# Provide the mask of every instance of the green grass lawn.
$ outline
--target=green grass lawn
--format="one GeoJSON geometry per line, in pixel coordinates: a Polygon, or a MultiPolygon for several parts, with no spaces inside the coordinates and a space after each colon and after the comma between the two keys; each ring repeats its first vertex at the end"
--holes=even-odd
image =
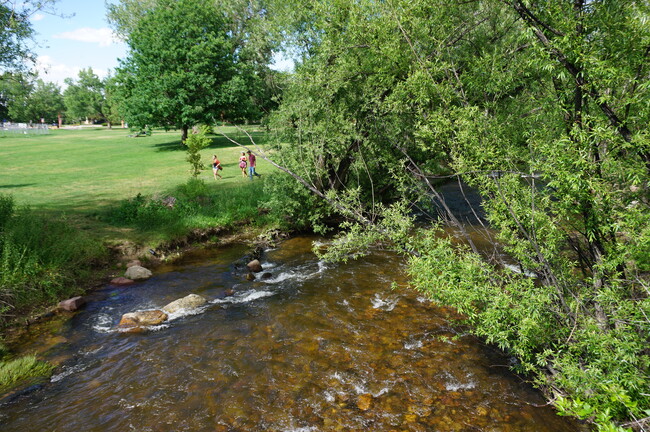
{"type": "MultiPolygon", "coordinates": [[[[100,237],[120,236],[119,231],[103,223],[95,216],[124,200],[140,194],[147,196],[162,195],[190,179],[190,164],[185,160],[187,153],[180,145],[180,131],[154,131],[153,136],[132,138],[128,129],[85,128],[72,130],[52,130],[49,135],[17,135],[0,137],[0,194],[11,195],[18,206],[27,206],[40,212],[64,215],[83,229],[96,231],[100,237]]],[[[220,190],[247,188],[251,180],[242,177],[238,162],[242,149],[219,134],[223,132],[244,145],[251,144],[246,136],[233,127],[216,128],[211,145],[200,153],[206,168],[199,176],[219,195],[220,190]],[[212,154],[217,154],[224,168],[221,172],[223,179],[215,181],[210,166],[212,154]]],[[[267,173],[273,169],[272,165],[258,157],[258,172],[267,173]]],[[[265,135],[254,128],[248,129],[258,144],[262,143],[265,135]]]]}
{"type": "MultiPolygon", "coordinates": [[[[180,131],[155,131],[151,137],[131,138],[127,129],[99,129],[54,130],[48,135],[19,135],[0,138],[0,193],[12,195],[19,205],[28,205],[34,209],[71,213],[89,211],[141,193],[146,195],[160,193],[186,181],[189,177],[189,163],[185,161],[186,153],[180,145],[180,131]]],[[[238,159],[242,149],[219,135],[215,135],[211,146],[201,152],[207,168],[214,153],[218,154],[223,166],[221,187],[245,181],[238,166],[238,159]]],[[[232,127],[220,129],[246,145],[245,136],[232,127]]],[[[258,158],[258,172],[267,172],[272,166],[258,158]]],[[[214,182],[211,169],[205,169],[199,178],[214,182]]],[[[254,133],[255,139],[263,139],[262,133],[254,133]]]]}

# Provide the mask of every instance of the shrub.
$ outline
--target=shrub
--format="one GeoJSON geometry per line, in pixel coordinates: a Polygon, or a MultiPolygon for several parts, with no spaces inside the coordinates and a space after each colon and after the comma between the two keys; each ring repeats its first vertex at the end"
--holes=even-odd
{"type": "Polygon", "coordinates": [[[190,163],[191,167],[190,173],[193,177],[197,177],[203,168],[200,151],[210,145],[211,139],[206,136],[207,126],[202,126],[199,133],[189,135],[184,144],[187,148],[187,153],[186,160],[190,163]]]}

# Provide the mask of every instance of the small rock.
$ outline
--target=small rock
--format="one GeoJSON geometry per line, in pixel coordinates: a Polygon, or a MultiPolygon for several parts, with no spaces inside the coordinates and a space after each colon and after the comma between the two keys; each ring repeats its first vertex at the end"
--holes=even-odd
{"type": "Polygon", "coordinates": [[[187,296],[176,300],[163,307],[162,310],[167,313],[173,313],[183,309],[194,309],[203,305],[208,301],[205,298],[199,295],[195,294],[190,294],[187,296]]]}
{"type": "Polygon", "coordinates": [[[224,290],[224,295],[226,296],[230,296],[234,295],[234,290],[232,288],[228,288],[224,290]]]}
{"type": "Polygon", "coordinates": [[[372,401],[372,395],[368,393],[367,393],[359,395],[357,401],[357,406],[360,410],[365,411],[366,411],[370,408],[372,401]]]}
{"type": "Polygon", "coordinates": [[[246,276],[246,280],[251,281],[255,280],[255,277],[253,273],[248,273],[246,276]]]}
{"type": "Polygon", "coordinates": [[[78,296],[60,302],[59,305],[58,305],[60,309],[67,311],[75,311],[84,304],[85,304],[85,299],[82,297],[78,296]]]}
{"type": "Polygon", "coordinates": [[[263,269],[259,260],[255,259],[248,263],[247,266],[250,271],[255,273],[260,272],[263,270],[263,269]]]}
{"type": "Polygon", "coordinates": [[[118,326],[124,328],[144,326],[157,325],[167,320],[167,314],[160,310],[148,310],[146,311],[138,311],[124,314],[122,317],[118,326]]]}
{"type": "Polygon", "coordinates": [[[123,277],[119,277],[112,279],[109,283],[113,285],[123,286],[132,284],[135,282],[131,279],[130,279],[123,277]]]}
{"type": "Polygon", "coordinates": [[[168,207],[169,208],[174,208],[174,206],[177,200],[175,197],[171,196],[169,196],[162,200],[162,204],[168,207]]]}
{"type": "Polygon", "coordinates": [[[266,272],[262,274],[261,278],[264,280],[264,279],[268,279],[272,278],[273,274],[269,272],[266,272]]]}
{"type": "Polygon", "coordinates": [[[126,265],[127,269],[128,268],[135,266],[142,266],[142,264],[140,260],[130,260],[126,265]]]}
{"type": "Polygon", "coordinates": [[[136,280],[143,279],[147,279],[152,276],[152,272],[141,266],[135,265],[128,268],[124,276],[129,279],[136,280]]]}

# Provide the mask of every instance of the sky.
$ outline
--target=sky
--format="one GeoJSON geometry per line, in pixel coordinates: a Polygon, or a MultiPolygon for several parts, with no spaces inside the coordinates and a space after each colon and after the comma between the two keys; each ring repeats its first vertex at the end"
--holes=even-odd
{"type": "Polygon", "coordinates": [[[32,18],[32,26],[36,33],[35,38],[37,45],[34,50],[37,56],[36,68],[41,79],[63,86],[64,79],[69,77],[76,79],[80,70],[90,68],[102,79],[119,65],[118,58],[126,58],[127,48],[125,43],[118,40],[113,34],[106,19],[105,0],[59,0],[55,4],[56,15],[45,13],[37,13],[32,18]]]}
{"type": "MultiPolygon", "coordinates": [[[[37,45],[34,50],[37,56],[36,68],[42,80],[55,83],[64,88],[64,78],[77,79],[79,71],[90,67],[97,76],[104,78],[119,65],[119,59],[127,56],[127,45],[114,36],[107,22],[105,0],[59,0],[53,5],[57,15],[45,13],[37,13],[32,18],[32,26],[36,33],[35,38],[37,45]]],[[[293,62],[278,55],[276,63],[272,68],[280,70],[292,70],[293,62]]]]}

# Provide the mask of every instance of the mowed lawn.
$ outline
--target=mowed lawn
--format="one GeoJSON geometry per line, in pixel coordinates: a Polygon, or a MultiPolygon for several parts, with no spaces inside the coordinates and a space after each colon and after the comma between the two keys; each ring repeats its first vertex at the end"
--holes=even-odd
{"type": "MultiPolygon", "coordinates": [[[[129,129],[96,129],[54,130],[48,135],[21,135],[0,137],[0,194],[8,194],[13,196],[18,206],[27,205],[36,210],[59,211],[66,213],[85,213],[92,212],[138,194],[151,195],[161,194],[190,179],[190,166],[186,159],[187,153],[180,143],[180,131],[156,131],[149,137],[129,137],[129,129]]],[[[246,146],[251,144],[248,138],[233,127],[216,128],[212,146],[202,151],[202,159],[207,169],[198,176],[216,188],[227,187],[250,180],[243,178],[237,162],[243,148],[232,143],[218,133],[222,131],[246,146]],[[215,181],[209,166],[213,154],[217,154],[224,168],[221,172],[223,180],[215,181]]],[[[272,169],[271,165],[258,157],[258,171],[264,173],[272,169]]],[[[251,134],[260,144],[265,135],[252,129],[251,134]]]]}

